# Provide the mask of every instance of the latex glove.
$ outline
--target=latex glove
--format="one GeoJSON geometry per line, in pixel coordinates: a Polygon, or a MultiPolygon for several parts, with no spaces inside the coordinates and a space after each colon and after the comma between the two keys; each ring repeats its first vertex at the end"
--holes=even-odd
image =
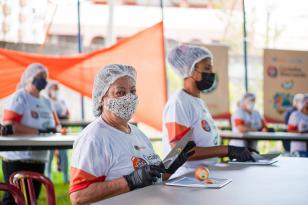
{"type": "Polygon", "coordinates": [[[236,160],[241,162],[246,161],[255,161],[255,160],[251,155],[251,153],[248,148],[244,147],[241,147],[231,146],[229,144],[228,149],[228,156],[230,159],[231,160],[236,159],[236,160]]]}
{"type": "Polygon", "coordinates": [[[189,141],[183,150],[178,157],[168,169],[166,169],[166,173],[171,174],[172,174],[187,161],[189,157],[193,155],[196,152],[193,150],[192,149],[197,145],[193,142],[195,141],[189,141]]]}
{"type": "Polygon", "coordinates": [[[9,124],[7,125],[1,125],[0,123],[0,135],[6,136],[9,135],[13,135],[14,133],[13,126],[9,124]]]}
{"type": "Polygon", "coordinates": [[[39,134],[44,134],[57,133],[57,132],[56,128],[48,128],[46,129],[42,130],[44,129],[39,129],[39,134]]]}
{"type": "Polygon", "coordinates": [[[141,167],[131,173],[132,174],[126,175],[124,177],[128,184],[130,190],[133,190],[139,188],[145,187],[151,185],[157,181],[158,180],[156,179],[161,177],[161,173],[165,173],[164,169],[159,166],[153,165],[147,165],[142,167],[141,167]]]}

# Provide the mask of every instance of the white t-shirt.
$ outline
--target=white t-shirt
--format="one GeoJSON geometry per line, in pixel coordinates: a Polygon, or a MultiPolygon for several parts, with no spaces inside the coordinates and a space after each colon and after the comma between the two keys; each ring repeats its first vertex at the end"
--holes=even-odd
{"type": "MultiPolygon", "coordinates": [[[[203,100],[199,98],[190,95],[184,91],[180,90],[175,93],[168,101],[164,109],[163,116],[163,136],[162,140],[163,144],[163,151],[166,156],[171,149],[170,142],[175,142],[183,138],[189,130],[193,129],[192,137],[197,146],[202,147],[207,147],[216,146],[220,145],[220,139],[217,128],[203,100]]],[[[218,158],[212,158],[210,159],[201,160],[195,161],[188,161],[173,174],[172,178],[189,172],[193,169],[202,164],[207,165],[216,163],[218,160],[218,158]]]]}
{"type": "MultiPolygon", "coordinates": [[[[232,116],[231,120],[232,124],[232,131],[237,133],[241,132],[238,130],[238,126],[243,125],[247,127],[256,129],[257,130],[261,130],[264,125],[263,124],[263,119],[258,111],[254,110],[250,113],[249,113],[242,108],[239,107],[232,116]]],[[[231,145],[238,146],[247,146],[247,142],[244,140],[231,139],[229,144],[231,145]]],[[[255,146],[254,148],[256,148],[256,143],[255,146]]]]}
{"type": "Polygon", "coordinates": [[[147,137],[136,127],[130,124],[131,132],[129,135],[109,125],[100,117],[99,117],[83,130],[75,141],[73,147],[71,170],[70,193],[86,188],[92,183],[100,181],[109,181],[131,173],[136,169],[145,165],[150,164],[159,165],[161,161],[160,157],[155,153],[151,144],[147,137]]]}
{"type": "MultiPolygon", "coordinates": [[[[14,121],[27,126],[38,129],[55,128],[55,123],[53,113],[54,110],[49,100],[41,95],[39,98],[33,96],[27,92],[23,88],[15,92],[10,98],[4,110],[3,121],[14,121]]],[[[1,156],[5,159],[12,160],[34,160],[43,162],[47,161],[47,157],[48,151],[11,151],[7,152],[1,152],[1,156]]]]}
{"type": "Polygon", "coordinates": [[[49,98],[56,112],[59,117],[65,117],[67,113],[68,110],[65,102],[63,101],[65,100],[57,99],[59,100],[54,100],[50,98],[49,98]]]}
{"type": "MultiPolygon", "coordinates": [[[[303,113],[299,111],[294,111],[291,115],[288,122],[288,131],[293,132],[291,131],[296,132],[307,133],[308,131],[308,115],[306,115],[303,113]]],[[[300,151],[307,151],[306,142],[295,141],[291,141],[291,146],[290,150],[291,152],[300,151]]]]}

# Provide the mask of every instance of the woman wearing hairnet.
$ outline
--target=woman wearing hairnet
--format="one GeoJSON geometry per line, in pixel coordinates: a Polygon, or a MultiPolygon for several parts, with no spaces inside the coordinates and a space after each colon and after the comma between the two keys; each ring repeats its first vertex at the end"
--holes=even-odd
{"type": "Polygon", "coordinates": [[[170,97],[164,109],[163,116],[163,143],[165,155],[171,148],[175,146],[178,141],[182,139],[188,131],[192,130],[192,138],[196,144],[195,153],[172,177],[175,177],[191,171],[201,164],[206,165],[216,163],[219,157],[223,157],[228,156],[232,159],[236,159],[240,161],[253,160],[248,149],[242,147],[226,146],[221,146],[218,131],[210,114],[205,104],[200,98],[200,92],[206,92],[211,89],[215,81],[215,73],[213,73],[213,67],[212,63],[213,57],[211,53],[208,49],[201,47],[186,45],[181,45],[171,50],[168,57],[168,62],[177,74],[183,78],[184,84],[183,88],[170,97]]]}
{"type": "MultiPolygon", "coordinates": [[[[234,114],[233,114],[231,119],[232,123],[232,131],[235,132],[239,133],[238,132],[242,133],[254,131],[267,131],[267,127],[265,122],[258,111],[254,109],[255,105],[256,98],[254,94],[252,93],[247,93],[242,96],[237,109],[234,114]]],[[[257,141],[252,141],[248,142],[245,140],[243,140],[234,139],[230,141],[230,145],[241,146],[251,147],[255,149],[257,148],[257,141]]]]}
{"type": "MultiPolygon", "coordinates": [[[[300,102],[298,106],[298,111],[294,111],[291,115],[288,122],[288,132],[303,133],[308,133],[308,94],[306,94],[302,97],[300,102]]],[[[291,141],[291,147],[290,149],[291,153],[298,152],[300,156],[303,156],[307,157],[308,155],[307,150],[308,152],[308,143],[306,142],[295,141],[291,141]]]]}
{"type": "Polygon", "coordinates": [[[151,144],[147,137],[136,127],[128,123],[135,111],[138,103],[138,98],[136,94],[136,72],[134,68],[126,65],[113,64],[107,66],[99,71],[95,78],[92,95],[94,110],[94,114],[97,118],[82,131],[74,143],[73,150],[71,168],[70,197],[72,204],[87,204],[95,202],[139,188],[153,184],[165,171],[164,178],[174,173],[176,169],[182,165],[192,153],[190,149],[182,153],[172,166],[167,171],[162,167],[160,157],[155,153],[151,144]]]}
{"type": "MultiPolygon", "coordinates": [[[[295,94],[292,101],[292,105],[284,114],[284,123],[287,127],[288,125],[289,119],[292,113],[298,110],[303,97],[305,96],[301,93],[296,93],[298,94],[295,94]]],[[[290,152],[290,141],[286,140],[283,140],[283,146],[285,150],[285,151],[290,152]]]]}
{"type": "MultiPolygon", "coordinates": [[[[58,94],[59,90],[59,83],[56,81],[49,81],[47,88],[48,99],[49,99],[53,106],[56,112],[59,119],[68,119],[69,117],[69,111],[64,100],[60,99],[58,94]]],[[[63,172],[63,179],[64,183],[69,183],[68,165],[68,161],[67,150],[60,149],[62,150],[55,150],[50,151],[49,160],[48,159],[47,170],[47,175],[51,180],[52,178],[52,162],[54,157],[54,153],[56,155],[57,159],[58,170],[63,172]]]]}
{"type": "MultiPolygon", "coordinates": [[[[40,95],[40,92],[47,86],[47,77],[48,71],[43,65],[36,63],[29,65],[22,75],[18,90],[11,96],[4,110],[3,119],[4,125],[1,129],[1,135],[20,135],[31,134],[36,135],[40,133],[47,133],[55,131],[57,117],[49,100],[40,95]]],[[[47,160],[48,150],[44,151],[18,151],[0,152],[3,159],[2,164],[2,168],[5,180],[7,183],[11,174],[17,171],[34,171],[43,174],[45,165],[47,160]]],[[[15,204],[13,197],[10,194],[6,193],[1,204],[15,204]]],[[[40,183],[34,182],[34,186],[37,198],[39,196],[40,188],[40,183]]]]}

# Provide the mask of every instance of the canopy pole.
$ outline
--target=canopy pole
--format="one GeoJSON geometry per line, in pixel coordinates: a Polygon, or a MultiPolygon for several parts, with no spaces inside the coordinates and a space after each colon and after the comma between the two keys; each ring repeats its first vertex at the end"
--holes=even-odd
{"type": "Polygon", "coordinates": [[[166,76],[166,96],[167,94],[166,98],[168,98],[169,94],[168,84],[167,71],[166,62],[165,64],[166,58],[166,40],[164,34],[164,9],[163,0],[160,0],[161,13],[162,21],[162,30],[163,34],[162,32],[163,40],[163,51],[164,61],[166,76]]]}
{"type": "Polygon", "coordinates": [[[243,41],[244,57],[244,81],[246,94],[248,91],[248,62],[247,55],[248,57],[247,48],[247,39],[246,22],[246,15],[245,4],[245,0],[242,0],[242,4],[243,20],[243,41]]]}
{"type": "MultiPolygon", "coordinates": [[[[78,44],[78,52],[81,53],[82,53],[82,46],[81,31],[80,14],[80,0],[78,0],[77,3],[77,10],[78,26],[78,32],[77,36],[78,44]]],[[[83,120],[85,119],[84,110],[84,98],[82,94],[80,99],[81,109],[81,119],[83,120]]]]}
{"type": "Polygon", "coordinates": [[[109,47],[115,43],[116,41],[114,34],[114,9],[115,5],[114,0],[108,0],[109,15],[108,19],[107,32],[107,40],[106,38],[107,47],[109,47]]]}

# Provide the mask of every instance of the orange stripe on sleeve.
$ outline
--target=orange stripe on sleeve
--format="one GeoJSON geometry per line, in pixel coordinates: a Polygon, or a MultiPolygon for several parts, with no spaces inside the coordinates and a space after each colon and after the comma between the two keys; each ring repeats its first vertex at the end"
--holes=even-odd
{"type": "Polygon", "coordinates": [[[191,128],[185,126],[174,122],[169,122],[171,123],[166,123],[166,127],[168,131],[168,134],[169,142],[172,142],[177,141],[182,139],[185,135],[191,128]]]}
{"type": "Polygon", "coordinates": [[[15,122],[20,123],[22,119],[23,116],[13,111],[9,110],[6,110],[5,108],[3,116],[3,121],[6,122],[15,122]]]}
{"type": "Polygon", "coordinates": [[[237,118],[239,119],[234,119],[234,123],[236,127],[237,126],[245,125],[245,121],[242,119],[237,118]]]}
{"type": "Polygon", "coordinates": [[[298,130],[298,129],[297,125],[295,125],[289,124],[288,127],[288,132],[297,132],[298,130]]]}
{"type": "Polygon", "coordinates": [[[101,182],[105,181],[106,176],[103,176],[97,177],[86,172],[82,170],[77,168],[71,167],[71,176],[70,183],[69,194],[86,188],[93,183],[97,182],[101,182]]]}

